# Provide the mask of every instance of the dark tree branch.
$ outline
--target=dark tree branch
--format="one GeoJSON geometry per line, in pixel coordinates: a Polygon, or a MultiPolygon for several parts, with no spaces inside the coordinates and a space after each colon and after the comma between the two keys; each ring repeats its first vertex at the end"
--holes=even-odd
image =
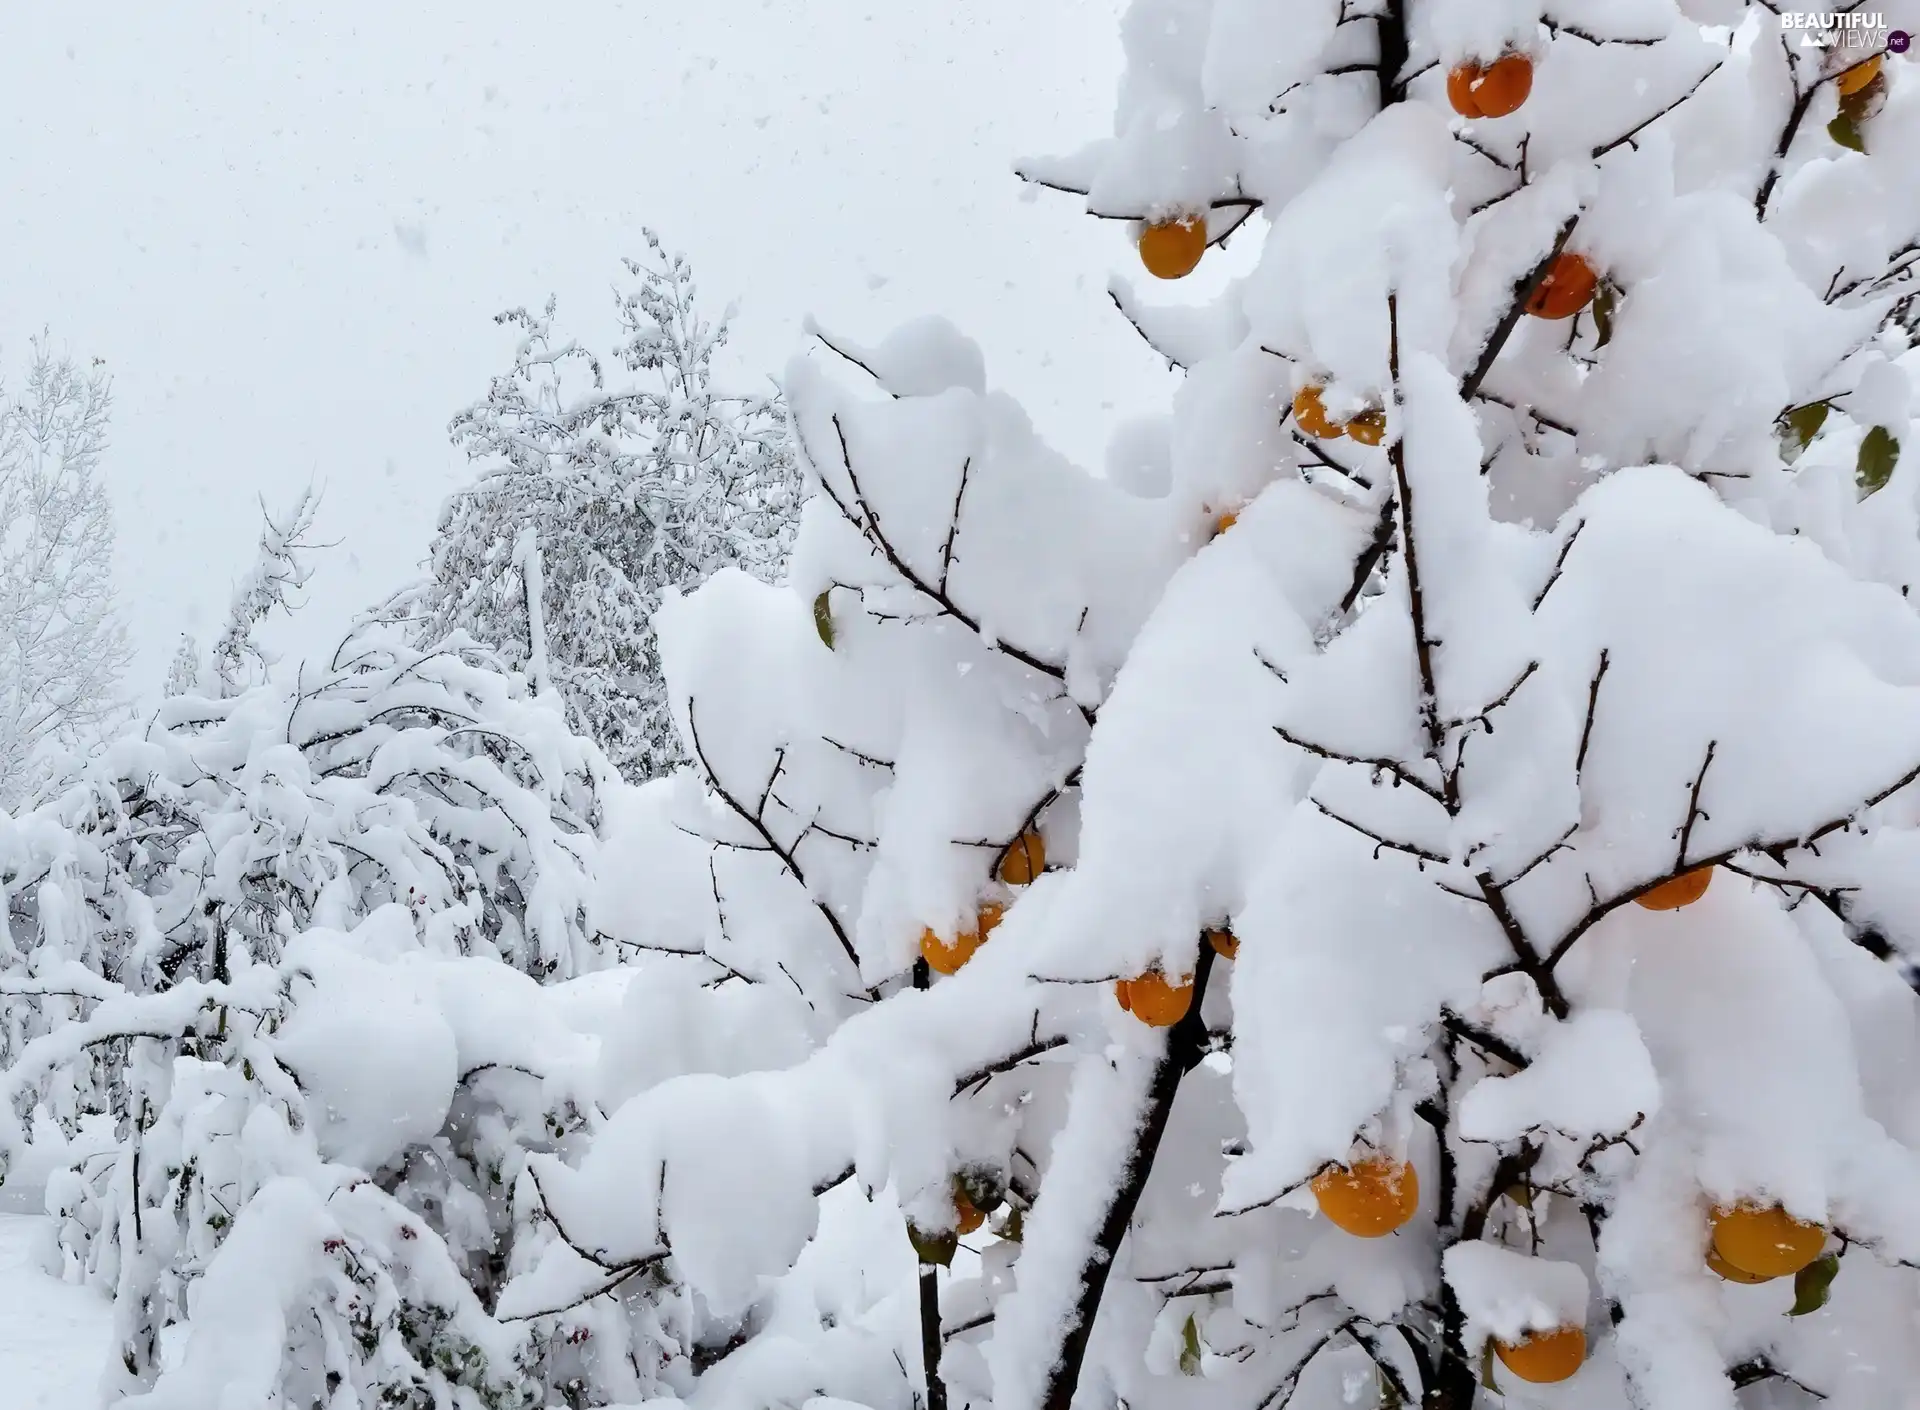
{"type": "Polygon", "coordinates": [[[938,591],[943,595],[947,592],[962,505],[971,470],[971,456],[963,462],[950,517],[947,534],[942,549],[942,560],[938,591]]]}
{"type": "Polygon", "coordinates": [[[1597,705],[1602,680],[1608,668],[1610,658],[1608,649],[1603,648],[1600,654],[1596,671],[1590,683],[1589,698],[1576,760],[1576,782],[1583,770],[1588,754],[1597,713],[1597,705]]]}
{"type": "MultiPolygon", "coordinates": [[[[983,1085],[993,1077],[1006,1073],[1044,1054],[1066,1046],[1069,1040],[1064,1036],[1055,1036],[1044,1039],[1037,1039],[999,1060],[969,1072],[956,1081],[954,1092],[955,1098],[983,1085]]],[[[916,961],[916,972],[924,962],[916,961]]]]}
{"type": "Polygon", "coordinates": [[[1372,537],[1355,562],[1354,572],[1348,589],[1342,599],[1339,611],[1342,616],[1352,611],[1392,540],[1396,522],[1396,504],[1390,493],[1384,498],[1372,537]]]}
{"type": "MultiPolygon", "coordinates": [[[[824,475],[819,476],[821,485],[838,510],[884,558],[902,580],[989,647],[1064,685],[1066,677],[1065,669],[1005,641],[989,641],[977,619],[962,609],[947,593],[944,587],[928,582],[903,559],[879,526],[878,518],[863,491],[853,466],[844,428],[837,413],[832,418],[842,460],[858,514],[841,497],[824,475]]],[[[1080,709],[1090,722],[1095,712],[1083,704],[1080,709]]],[[[801,436],[801,445],[810,460],[814,459],[801,436]]]]}
{"type": "Polygon", "coordinates": [[[1585,526],[1585,520],[1578,522],[1562,546],[1548,577],[1533,601],[1532,611],[1537,613],[1552,589],[1561,578],[1565,565],[1574,545],[1585,526]]]}
{"type": "Polygon", "coordinates": [[[1489,873],[1481,872],[1475,879],[1487,904],[1514,954],[1520,971],[1532,979],[1543,1001],[1556,1018],[1563,1020],[1569,1016],[1570,1006],[1552,972],[1551,963],[1543,961],[1523,931],[1507,902],[1503,891],[1489,873]]]}
{"type": "MultiPolygon", "coordinates": [[[[1157,1064],[1118,1191],[1102,1222],[1094,1246],[1079,1273],[1080,1294],[1072,1321],[1061,1344],[1059,1357],[1049,1375],[1040,1410],[1071,1410],[1109,1275],[1150,1174],[1183,1076],[1208,1035],[1202,1013],[1214,956],[1213,947],[1203,942],[1198,947],[1191,1004],[1186,1014],[1169,1032],[1164,1053],[1157,1064]]],[[[1083,1191],[1061,1191],[1056,1198],[1083,1199],[1083,1191]]]]}
{"type": "MultiPolygon", "coordinates": [[[[922,1264],[918,1270],[919,1316],[927,1402],[926,1410],[946,1410],[947,1399],[946,1388],[939,1369],[944,1340],[942,1335],[938,1267],[922,1264]]],[[[916,958],[912,970],[912,983],[915,990],[926,991],[931,984],[930,967],[924,958],[916,958]]]]}
{"type": "MultiPolygon", "coordinates": [[[[1406,469],[1404,442],[1396,439],[1389,453],[1394,479],[1394,496],[1400,518],[1401,555],[1406,577],[1412,630],[1414,635],[1421,694],[1421,710],[1427,736],[1429,756],[1442,772],[1448,813],[1454,812],[1457,802],[1452,778],[1446,774],[1442,753],[1444,733],[1438,710],[1438,693],[1432,642],[1427,632],[1425,604],[1414,532],[1414,507],[1411,483],[1406,469]]],[[[1396,404],[1400,398],[1400,359],[1397,318],[1397,295],[1388,294],[1389,341],[1389,369],[1396,404]]]]}
{"type": "MultiPolygon", "coordinates": [[[[776,855],[826,922],[852,966],[857,980],[860,964],[858,954],[842,923],[823,899],[815,896],[792,849],[781,846],[760,816],[746,808],[724,785],[706,754],[698,732],[696,703],[689,698],[688,709],[689,732],[697,760],[719,798],[760,837],[767,850],[776,855]]],[[[868,996],[877,1000],[877,992],[867,989],[868,996]]]]}
{"type": "Polygon", "coordinates": [[[1445,799],[1439,787],[1420,778],[1402,764],[1391,759],[1351,755],[1316,744],[1292,733],[1282,726],[1274,725],[1273,730],[1283,741],[1312,755],[1333,762],[1365,768],[1373,772],[1388,774],[1396,787],[1404,784],[1445,807],[1445,799]]]}
{"type": "Polygon", "coordinates": [[[1331,820],[1348,828],[1375,843],[1374,857],[1376,861],[1383,851],[1390,850],[1412,856],[1422,866],[1429,864],[1445,867],[1451,865],[1451,859],[1417,845],[1390,839],[1332,810],[1318,800],[1309,798],[1315,809],[1331,820]]]}
{"type": "Polygon", "coordinates": [[[1602,145],[1593,149],[1591,156],[1596,161],[1621,145],[1631,143],[1643,131],[1661,118],[1672,112],[1695,95],[1706,81],[1724,65],[1723,58],[1697,80],[1688,91],[1621,135],[1602,145]]]}
{"type": "Polygon", "coordinates": [[[1170,371],[1186,371],[1186,365],[1158,346],[1144,327],[1129,309],[1117,293],[1109,288],[1109,299],[1127,322],[1154,353],[1167,361],[1170,371]]]}
{"type": "Polygon", "coordinates": [[[1717,740],[1709,741],[1701,766],[1691,786],[1687,811],[1683,823],[1677,833],[1678,847],[1674,869],[1677,874],[1687,869],[1686,858],[1690,845],[1693,827],[1697,819],[1708,816],[1700,809],[1700,800],[1705,778],[1717,750],[1717,740]]]}
{"type": "MultiPolygon", "coordinates": [[[[1693,860],[1683,871],[1692,871],[1721,865],[1744,852],[1758,852],[1781,864],[1786,852],[1811,848],[1819,839],[1851,825],[1860,815],[1883,802],[1920,778],[1920,765],[1915,765],[1844,815],[1836,817],[1800,837],[1749,840],[1708,857],[1693,860]]],[[[1636,900],[1683,873],[1677,872],[1646,881],[1603,901],[1598,899],[1549,952],[1545,965],[1550,971],[1590,930],[1614,910],[1636,900]]]]}
{"type": "Polygon", "coordinates": [[[1524,315],[1529,302],[1570,240],[1579,219],[1577,214],[1563,225],[1547,255],[1514,286],[1512,300],[1506,312],[1496,325],[1475,366],[1461,385],[1462,399],[1470,400],[1477,395],[1487,375],[1524,315]]]}
{"type": "Polygon", "coordinates": [[[1059,784],[1051,788],[1031,807],[1012,837],[998,846],[990,870],[996,874],[1014,848],[1029,831],[1036,827],[1040,817],[1069,790],[1077,786],[1080,781],[1082,766],[1077,763],[1064,777],[1059,784]]]}
{"type": "Polygon", "coordinates": [[[1798,92],[1782,130],[1774,152],[1755,198],[1756,219],[1763,222],[1766,218],[1768,202],[1778,182],[1783,164],[1819,89],[1818,83],[1798,92]]]}
{"type": "MultiPolygon", "coordinates": [[[[1471,1023],[1450,1010],[1442,1013],[1442,1024],[1448,1033],[1519,1070],[1529,1066],[1529,1060],[1519,1050],[1490,1030],[1471,1023]]],[[[1440,1214],[1443,1224],[1449,1216],[1449,1211],[1443,1209],[1440,1214]]]]}

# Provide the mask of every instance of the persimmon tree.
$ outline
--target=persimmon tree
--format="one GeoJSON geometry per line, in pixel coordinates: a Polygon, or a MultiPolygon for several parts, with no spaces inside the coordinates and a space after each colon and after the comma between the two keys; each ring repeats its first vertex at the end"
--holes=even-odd
{"type": "Polygon", "coordinates": [[[809,1035],[803,1061],[645,1075],[580,1160],[529,1159],[558,1238],[502,1299],[521,1311],[580,1303],[644,1273],[685,1289],[724,1340],[679,1393],[687,1403],[1068,1407],[1570,1404],[1709,1410],[1739,1403],[1890,1406],[1912,1382],[1920,1252],[1920,1108],[1902,1071],[1920,1051],[1910,956],[1919,955],[1920,625],[1907,598],[1920,566],[1910,426],[1920,85],[1883,43],[1820,48],[1758,3],[1650,0],[1590,9],[1520,0],[1135,0],[1114,137],[1022,171],[1130,233],[1151,276],[1200,279],[1228,238],[1259,240],[1258,261],[1204,303],[1165,304],[1117,280],[1117,309],[1186,378],[1167,423],[1117,446],[1114,476],[1088,476],[1047,451],[954,329],[923,322],[868,350],[823,333],[786,382],[811,493],[785,586],[726,572],[661,613],[662,658],[691,770],[643,789],[643,817],[613,856],[653,898],[637,943],[683,955],[703,986],[760,988],[809,1035]],[[804,1294],[790,1273],[813,1262],[860,1273],[804,1294]]]}

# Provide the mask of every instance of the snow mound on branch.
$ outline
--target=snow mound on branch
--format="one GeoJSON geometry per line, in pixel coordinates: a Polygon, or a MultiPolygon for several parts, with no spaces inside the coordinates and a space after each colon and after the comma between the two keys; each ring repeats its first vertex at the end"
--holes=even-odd
{"type": "Polygon", "coordinates": [[[811,318],[805,322],[805,331],[868,370],[883,389],[898,397],[928,397],[955,388],[982,394],[986,391],[985,360],[980,347],[945,318],[927,315],[899,326],[875,348],[865,348],[822,330],[811,318]]]}
{"type": "Polygon", "coordinates": [[[1631,947],[1630,1005],[1662,1075],[1670,1109],[1688,1112],[1698,1180],[1706,1198],[1719,1205],[1745,1200],[1778,1201],[1797,1217],[1827,1224],[1838,1216],[1851,1233],[1906,1259],[1920,1251],[1920,1161],[1868,1118],[1848,1016],[1792,919],[1733,876],[1721,875],[1703,899],[1687,908],[1685,935],[1675,926],[1618,926],[1593,943],[1631,947]]]}
{"type": "Polygon", "coordinates": [[[1692,787],[1712,747],[1685,860],[1704,859],[1752,842],[1797,840],[1889,788],[1920,762],[1920,621],[1895,591],[1853,579],[1810,544],[1780,537],[1725,508],[1710,490],[1669,467],[1618,470],[1582,497],[1570,516],[1581,527],[1538,613],[1541,639],[1558,643],[1540,673],[1584,714],[1594,698],[1592,736],[1580,776],[1584,810],[1577,863],[1550,860],[1540,870],[1561,880],[1554,906],[1571,919],[1586,911],[1590,899],[1574,870],[1587,871],[1603,897],[1673,872],[1692,787]],[[1604,649],[1607,663],[1595,696],[1593,684],[1604,649]]]}
{"type": "Polygon", "coordinates": [[[1654,1065],[1629,1014],[1596,1008],[1576,1014],[1566,1022],[1549,1028],[1528,1067],[1512,1076],[1483,1078],[1468,1091],[1460,1105],[1459,1132],[1468,1141],[1509,1142],[1533,1130],[1549,1129],[1575,1138],[1617,1135],[1659,1112],[1660,1088],[1654,1065]]]}
{"type": "Polygon", "coordinates": [[[1273,845],[1273,865],[1260,879],[1235,928],[1242,942],[1231,980],[1235,1013],[1259,1015],[1259,1022],[1237,1026],[1233,1068],[1234,1097],[1247,1118],[1251,1150],[1227,1168],[1220,1203],[1224,1209],[1246,1208],[1277,1197],[1326,1163],[1347,1159],[1357,1135],[1394,1101],[1396,1085],[1430,1045],[1430,1028],[1443,1006],[1465,1006],[1479,990],[1481,974],[1501,961],[1500,939],[1481,906],[1435,887],[1412,859],[1388,851],[1374,858],[1374,843],[1303,804],[1273,845]]]}
{"type": "MultiPolygon", "coordinates": [[[[329,1159],[370,1171],[382,1169],[413,1144],[430,1140],[445,1122],[460,1072],[456,1037],[420,968],[382,963],[357,952],[349,936],[314,930],[289,946],[288,957],[312,983],[309,989],[295,979],[295,1007],[275,1039],[275,1048],[287,1067],[297,1074],[315,1115],[321,1152],[329,1159]]],[[[369,917],[360,929],[376,932],[397,927],[412,935],[411,919],[402,908],[389,906],[369,917]]]]}
{"type": "Polygon", "coordinates": [[[1401,105],[1384,111],[1343,149],[1343,158],[1275,216],[1260,266],[1247,280],[1244,304],[1258,341],[1302,363],[1302,380],[1331,380],[1324,398],[1330,416],[1345,417],[1369,402],[1379,406],[1389,381],[1389,295],[1395,296],[1398,334],[1403,355],[1414,349],[1444,352],[1453,327],[1452,271],[1460,233],[1448,199],[1452,148],[1445,120],[1425,105],[1401,105]]]}
{"type": "Polygon", "coordinates": [[[1081,850],[1038,965],[1057,977],[1088,978],[1137,973],[1158,963],[1169,972],[1190,972],[1196,936],[1238,913],[1304,783],[1301,757],[1272,734],[1280,685],[1269,665],[1283,672],[1314,653],[1311,626],[1340,598],[1369,528],[1364,517],[1294,481],[1277,484],[1177,575],[1138,638],[1106,704],[1084,766],[1081,850]]]}
{"type": "Polygon", "coordinates": [[[1527,1255],[1483,1242],[1460,1242],[1447,1250],[1443,1259],[1444,1276],[1467,1320],[1467,1348],[1471,1354],[1489,1337],[1512,1346],[1528,1334],[1585,1325],[1590,1294],[1587,1274],[1575,1264],[1527,1255]]]}

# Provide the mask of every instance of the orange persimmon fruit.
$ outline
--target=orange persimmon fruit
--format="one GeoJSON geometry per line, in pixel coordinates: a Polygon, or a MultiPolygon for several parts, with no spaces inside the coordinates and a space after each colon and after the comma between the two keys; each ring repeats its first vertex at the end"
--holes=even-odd
{"type": "Polygon", "coordinates": [[[1522,53],[1509,53],[1486,65],[1470,62],[1458,65],[1449,72],[1447,86],[1449,102],[1457,113],[1468,118],[1494,119],[1509,115],[1523,106],[1530,94],[1533,80],[1533,61],[1522,53]]]}
{"type": "Polygon", "coordinates": [[[1201,261],[1207,247],[1208,239],[1205,218],[1201,216],[1188,216],[1179,219],[1148,224],[1139,237],[1138,248],[1143,265],[1152,276],[1165,280],[1177,280],[1192,272],[1201,261]]]}
{"type": "Polygon", "coordinates": [[[1574,316],[1593,302],[1598,286],[1598,274],[1581,255],[1563,252],[1556,257],[1546,276],[1530,297],[1526,309],[1530,315],[1549,320],[1559,320],[1574,316]]]}
{"type": "Polygon", "coordinates": [[[1586,1338],[1583,1329],[1576,1327],[1562,1327],[1548,1331],[1530,1333],[1518,1343],[1495,1342],[1495,1352],[1502,1363],[1519,1379],[1534,1384],[1550,1384],[1567,1380],[1577,1372],[1586,1358],[1586,1338]]]}
{"type": "Polygon", "coordinates": [[[1882,60],[1881,55],[1875,54],[1866,60],[1839,73],[1835,80],[1837,92],[1842,97],[1849,97],[1863,90],[1875,80],[1881,72],[1882,60]]]}
{"type": "Polygon", "coordinates": [[[957,973],[971,958],[1002,918],[1005,909],[995,902],[981,906],[974,931],[957,934],[951,942],[944,941],[930,928],[924,929],[920,944],[921,955],[935,972],[945,975],[957,973]]]}
{"type": "Polygon", "coordinates": [[[1663,882],[1636,898],[1637,904],[1650,910],[1665,911],[1676,910],[1692,904],[1702,898],[1709,888],[1713,874],[1712,867],[1703,867],[1684,873],[1663,882]]]}
{"type": "Polygon", "coordinates": [[[1216,954],[1231,961],[1237,957],[1240,942],[1229,929],[1221,928],[1207,931],[1207,940],[1216,954]]]}
{"type": "Polygon", "coordinates": [[[1329,419],[1323,400],[1321,386],[1309,384],[1297,393],[1293,403],[1293,412],[1296,423],[1300,430],[1319,439],[1336,439],[1345,434],[1344,426],[1329,419]]]}
{"type": "Polygon", "coordinates": [[[1717,1209],[1711,1214],[1712,1248],[1724,1262],[1750,1275],[1772,1278],[1794,1276],[1819,1258],[1828,1235],[1822,1226],[1793,1218],[1780,1205],[1763,1206],[1743,1203],[1730,1208],[1717,1209]]]}
{"type": "Polygon", "coordinates": [[[1312,1179],[1311,1188],[1321,1211],[1335,1226],[1356,1237],[1369,1238],[1382,1237],[1404,1226],[1413,1218],[1419,1203],[1419,1180],[1413,1165],[1381,1156],[1363,1158],[1348,1166],[1329,1166],[1312,1179]]]}
{"type": "Polygon", "coordinates": [[[1003,883],[1013,886],[1023,886],[1029,884],[1044,871],[1046,855],[1044,841],[1037,829],[1031,829],[1021,834],[1008,849],[1000,863],[998,875],[1003,883]]]}
{"type": "Polygon", "coordinates": [[[1360,413],[1347,422],[1343,428],[1346,435],[1357,443],[1371,447],[1377,447],[1384,441],[1386,433],[1386,418],[1383,410],[1371,409],[1360,413]]]}
{"type": "Polygon", "coordinates": [[[1732,1265],[1722,1258],[1710,1243],[1706,1252],[1705,1262],[1710,1271],[1726,1281],[1741,1284],[1752,1285],[1774,1281],[1770,1275],[1749,1273],[1732,1265]]]}
{"type": "Polygon", "coordinates": [[[1130,980],[1119,981],[1122,988],[1119,992],[1122,1005],[1141,1021],[1153,1027],[1172,1027],[1184,1017],[1191,1006],[1193,995],[1193,984],[1190,977],[1175,985],[1158,971],[1150,971],[1130,980]]]}

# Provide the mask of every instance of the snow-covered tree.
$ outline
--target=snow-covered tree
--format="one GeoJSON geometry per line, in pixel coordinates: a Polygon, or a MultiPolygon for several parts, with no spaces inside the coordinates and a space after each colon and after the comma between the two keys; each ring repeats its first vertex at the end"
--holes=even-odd
{"type": "Polygon", "coordinates": [[[113,522],[105,487],[97,476],[111,413],[110,383],[97,364],[85,369],[36,338],[24,380],[16,390],[0,389],[0,808],[16,805],[43,781],[54,763],[52,749],[89,745],[123,716],[120,678],[130,654],[116,611],[112,586],[113,522]]]}
{"type": "Polygon", "coordinates": [[[510,371],[492,380],[487,396],[454,419],[453,438],[487,468],[480,481],[448,500],[433,549],[431,578],[414,596],[426,640],[463,628],[560,695],[575,726],[598,741],[626,777],[635,781],[666,772],[681,760],[664,701],[649,618],[668,592],[693,587],[723,566],[737,566],[772,580],[784,561],[798,507],[799,483],[778,394],[741,395],[723,389],[712,363],[727,341],[731,308],[716,322],[701,317],[690,265],[647,231],[648,260],[625,262],[633,287],[615,295],[621,336],[611,361],[631,376],[612,386],[601,357],[555,331],[553,300],[538,315],[517,308],[496,319],[521,334],[510,371]]]}
{"type": "Polygon", "coordinates": [[[1908,960],[1920,956],[1919,472],[1910,453],[1920,87],[1884,27],[1920,23],[1900,4],[1830,48],[1745,1],[1133,0],[1115,136],[1023,173],[1129,229],[1150,272],[1179,279],[1236,229],[1259,234],[1259,262],[1205,305],[1169,306],[1116,282],[1119,310],[1186,378],[1168,419],[1132,427],[1100,479],[1048,452],[957,331],[929,321],[867,350],[830,337],[786,379],[810,496],[785,585],[726,571],[660,613],[661,652],[690,769],[641,790],[637,820],[601,859],[650,900],[619,939],[688,956],[685,997],[640,996],[685,1037],[628,1062],[630,1096],[583,1154],[529,1160],[559,1236],[502,1298],[523,1308],[595,1301],[612,1279],[659,1274],[738,1331],[680,1395],[684,1404],[1057,1409],[1517,1403],[1691,1409],[1902,1405],[1920,1371],[1920,1105],[1907,1074],[1920,1049],[1908,960]],[[707,1021],[711,995],[744,985],[814,1044],[799,1062],[707,1021]]]}
{"type": "MultiPolygon", "coordinates": [[[[318,497],[309,486],[288,509],[277,516],[262,507],[264,524],[255,562],[235,590],[226,623],[213,646],[211,663],[213,692],[227,698],[264,681],[273,663],[256,638],[258,627],[277,609],[286,613],[298,609],[291,596],[306,585],[315,570],[310,555],[315,547],[302,537],[311,530],[318,510],[318,497]]],[[[172,689],[187,682],[187,654],[193,650],[191,641],[183,641],[169,680],[169,695],[185,692],[172,689]]]]}

